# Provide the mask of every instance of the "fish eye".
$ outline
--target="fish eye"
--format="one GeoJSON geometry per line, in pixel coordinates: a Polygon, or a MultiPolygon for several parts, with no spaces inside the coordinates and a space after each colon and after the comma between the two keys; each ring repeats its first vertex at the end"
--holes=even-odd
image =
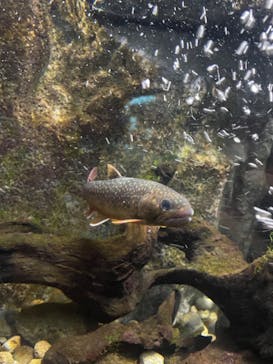
{"type": "Polygon", "coordinates": [[[161,203],[161,207],[163,211],[167,211],[167,210],[171,209],[171,202],[168,200],[162,200],[161,203]]]}

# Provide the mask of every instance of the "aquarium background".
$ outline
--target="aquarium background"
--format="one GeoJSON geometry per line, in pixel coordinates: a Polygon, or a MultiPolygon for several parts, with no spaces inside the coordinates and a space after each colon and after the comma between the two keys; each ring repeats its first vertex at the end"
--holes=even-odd
{"type": "MultiPolygon", "coordinates": [[[[112,226],[103,226],[99,231],[90,229],[84,213],[87,206],[80,192],[92,167],[99,166],[102,178],[106,178],[106,165],[111,162],[124,176],[137,177],[158,181],[186,195],[194,208],[195,216],[212,224],[237,244],[247,262],[251,262],[265,253],[272,242],[273,181],[272,177],[273,165],[272,147],[273,139],[273,0],[237,1],[120,0],[116,1],[53,0],[47,1],[23,0],[18,2],[0,1],[0,224],[22,223],[54,235],[68,235],[82,238],[112,235],[112,226]]],[[[22,307],[35,305],[36,301],[65,303],[69,301],[61,292],[31,285],[22,286],[4,285],[0,293],[2,310],[21,311],[22,307]]],[[[172,247],[157,250],[153,267],[178,265],[185,258],[183,250],[172,247]]],[[[10,336],[18,332],[30,344],[49,336],[53,341],[60,336],[44,331],[36,336],[24,333],[23,325],[16,324],[12,329],[8,325],[0,336],[10,336]]],[[[179,314],[191,312],[191,307],[205,296],[182,287],[184,298],[179,314]]],[[[195,333],[203,330],[203,325],[194,312],[197,324],[188,330],[195,333]]],[[[203,311],[210,310],[215,316],[218,311],[213,303],[206,301],[203,311]]],[[[82,333],[92,324],[81,321],[76,333],[82,333]]],[[[178,326],[186,327],[182,318],[178,326]]],[[[120,364],[125,359],[118,357],[120,364]]]]}

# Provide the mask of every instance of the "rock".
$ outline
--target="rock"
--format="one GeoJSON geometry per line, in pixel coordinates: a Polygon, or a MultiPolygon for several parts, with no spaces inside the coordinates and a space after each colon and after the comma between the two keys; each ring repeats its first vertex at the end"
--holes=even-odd
{"type": "Polygon", "coordinates": [[[190,309],[190,312],[193,313],[198,313],[198,310],[195,305],[192,305],[190,309]]]}
{"type": "Polygon", "coordinates": [[[36,358],[34,359],[33,359],[27,364],[41,364],[42,363],[42,359],[36,358]]]}
{"type": "Polygon", "coordinates": [[[13,364],[14,362],[12,354],[9,352],[5,352],[1,351],[0,354],[0,364],[13,364]]]}
{"type": "Polygon", "coordinates": [[[64,336],[76,334],[80,335],[87,332],[87,328],[86,324],[87,318],[80,313],[76,305],[72,304],[53,304],[43,304],[27,308],[14,315],[14,321],[16,332],[20,333],[22,337],[33,345],[39,340],[48,340],[49,342],[53,342],[64,336]]]}
{"type": "Polygon", "coordinates": [[[145,352],[140,355],[139,362],[141,364],[164,364],[164,357],[160,354],[156,352],[152,351],[147,351],[149,352],[145,352]]]}
{"type": "Polygon", "coordinates": [[[18,336],[14,336],[7,340],[2,346],[4,349],[12,353],[14,352],[16,348],[18,348],[21,344],[21,337],[17,335],[18,336]]]}
{"type": "Polygon", "coordinates": [[[159,286],[155,286],[150,289],[144,296],[140,303],[137,305],[136,309],[123,317],[119,319],[122,323],[126,323],[132,320],[142,321],[153,315],[157,312],[159,305],[166,299],[173,289],[171,286],[165,285],[161,285],[159,286]]]}
{"type": "Polygon", "coordinates": [[[209,318],[210,312],[209,310],[199,310],[199,315],[202,320],[205,321],[209,318]]]}
{"type": "MultiPolygon", "coordinates": [[[[182,285],[179,288],[179,290],[181,297],[178,309],[177,314],[173,322],[174,325],[176,325],[177,320],[180,320],[182,316],[190,311],[193,312],[194,310],[193,302],[195,302],[196,298],[199,293],[196,289],[190,286],[186,286],[182,285]]],[[[195,309],[195,312],[197,312],[197,309],[195,309]]]]}
{"type": "Polygon", "coordinates": [[[24,346],[19,346],[14,352],[13,357],[15,361],[19,364],[28,364],[33,358],[33,349],[32,347],[23,345],[24,346]]]}
{"type": "Polygon", "coordinates": [[[215,312],[211,312],[208,318],[205,322],[205,323],[207,327],[209,332],[211,333],[215,333],[215,326],[217,322],[218,318],[218,314],[215,312]]]}
{"type": "Polygon", "coordinates": [[[199,312],[189,312],[183,315],[179,314],[178,314],[176,318],[176,322],[175,326],[179,328],[183,336],[188,337],[198,335],[202,333],[204,329],[204,325],[198,313],[199,312]]]}
{"type": "Polygon", "coordinates": [[[211,310],[213,308],[214,304],[214,303],[211,299],[206,296],[203,295],[197,299],[195,303],[196,307],[200,310],[211,310]]]}
{"type": "Polygon", "coordinates": [[[34,347],[34,354],[36,358],[41,358],[42,360],[45,354],[49,349],[51,346],[52,345],[48,342],[44,340],[41,340],[36,343],[34,347]]]}
{"type": "Polygon", "coordinates": [[[199,313],[200,317],[202,320],[205,326],[205,328],[203,332],[202,333],[203,336],[207,336],[209,335],[214,337],[215,330],[215,326],[218,319],[218,316],[216,312],[211,312],[208,310],[200,310],[199,313]]]}

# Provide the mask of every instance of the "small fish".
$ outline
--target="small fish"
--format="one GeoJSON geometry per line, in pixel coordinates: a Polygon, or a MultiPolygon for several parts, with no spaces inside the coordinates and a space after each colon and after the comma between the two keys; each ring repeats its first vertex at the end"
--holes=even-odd
{"type": "Polygon", "coordinates": [[[115,224],[132,223],[136,223],[159,226],[178,227],[184,223],[190,221],[194,212],[189,202],[183,195],[164,185],[153,181],[135,178],[123,177],[116,168],[108,163],[108,177],[111,179],[103,180],[95,180],[97,176],[97,167],[94,167],[89,174],[86,185],[84,186],[83,195],[89,205],[88,219],[91,218],[90,226],[97,226],[109,220],[115,224]]]}

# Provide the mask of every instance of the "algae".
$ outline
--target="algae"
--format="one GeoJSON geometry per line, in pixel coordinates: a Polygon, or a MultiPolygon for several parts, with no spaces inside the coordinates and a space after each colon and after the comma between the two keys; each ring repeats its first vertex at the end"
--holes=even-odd
{"type": "Polygon", "coordinates": [[[121,120],[121,110],[128,100],[141,89],[141,79],[152,76],[153,66],[112,39],[90,16],[87,2],[70,0],[64,2],[54,1],[36,4],[29,0],[24,0],[20,5],[8,3],[1,17],[2,40],[0,44],[0,50],[5,56],[6,62],[0,64],[1,87],[4,92],[1,98],[3,114],[0,121],[4,138],[0,138],[1,171],[0,178],[1,189],[0,194],[1,207],[0,216],[3,221],[15,220],[33,221],[50,230],[62,233],[68,230],[79,230],[86,229],[83,213],[85,204],[80,197],[80,187],[84,182],[89,168],[98,163],[102,151],[106,145],[105,137],[110,134],[118,138],[122,137],[124,126],[121,120]],[[101,138],[105,143],[98,143],[101,138]]]}

